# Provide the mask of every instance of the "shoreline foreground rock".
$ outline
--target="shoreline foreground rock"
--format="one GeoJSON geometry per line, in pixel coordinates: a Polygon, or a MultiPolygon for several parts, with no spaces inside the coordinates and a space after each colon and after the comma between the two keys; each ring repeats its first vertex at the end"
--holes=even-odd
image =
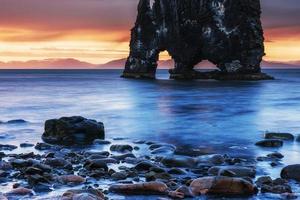
{"type": "Polygon", "coordinates": [[[175,63],[174,69],[169,70],[171,79],[187,80],[194,79],[238,80],[269,80],[274,78],[261,72],[260,64],[264,55],[264,40],[263,31],[260,18],[261,14],[260,0],[253,0],[249,1],[241,0],[230,1],[208,0],[184,0],[180,1],[174,0],[158,0],[154,1],[146,0],[139,0],[138,13],[135,25],[131,31],[130,53],[126,63],[122,77],[129,78],[143,78],[154,79],[155,77],[160,52],[167,51],[175,63]],[[218,70],[205,73],[200,72],[193,69],[196,64],[206,59],[217,66],[218,70]]]}
{"type": "Polygon", "coordinates": [[[45,130],[42,136],[43,141],[47,143],[54,144],[70,146],[75,145],[84,145],[93,144],[94,139],[104,139],[105,136],[104,125],[102,122],[98,122],[95,120],[89,119],[79,116],[74,116],[72,117],[63,117],[59,119],[50,119],[45,122],[45,130]]]}

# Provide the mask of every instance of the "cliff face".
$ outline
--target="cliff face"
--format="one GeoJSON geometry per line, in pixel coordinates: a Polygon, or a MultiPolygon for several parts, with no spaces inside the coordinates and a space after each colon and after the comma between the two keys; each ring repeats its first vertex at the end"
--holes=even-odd
{"type": "Polygon", "coordinates": [[[131,33],[130,54],[127,60],[123,76],[135,78],[155,78],[155,74],[159,57],[159,53],[166,50],[174,60],[175,64],[174,69],[170,70],[171,78],[188,79],[200,77],[205,78],[217,78],[210,75],[206,76],[200,75],[193,70],[194,66],[203,60],[208,60],[217,66],[219,71],[214,73],[226,75],[260,74],[260,64],[264,55],[263,32],[260,19],[261,9],[259,0],[154,0],[140,0],[138,7],[138,16],[134,27],[131,33]]]}

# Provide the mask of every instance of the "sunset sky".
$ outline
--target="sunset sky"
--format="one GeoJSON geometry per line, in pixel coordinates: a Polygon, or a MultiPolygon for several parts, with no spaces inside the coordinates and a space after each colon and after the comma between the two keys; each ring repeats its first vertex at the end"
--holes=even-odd
{"type": "MultiPolygon", "coordinates": [[[[136,8],[138,0],[0,0],[0,61],[16,61],[39,60],[49,58],[72,58],[97,64],[116,59],[127,57],[128,51],[129,31],[135,21],[136,13],[136,8]]],[[[291,61],[300,60],[300,0],[261,0],[263,8],[263,25],[265,29],[266,45],[266,60],[279,61],[291,61]]],[[[162,56],[163,59],[168,57],[162,56]]]]}

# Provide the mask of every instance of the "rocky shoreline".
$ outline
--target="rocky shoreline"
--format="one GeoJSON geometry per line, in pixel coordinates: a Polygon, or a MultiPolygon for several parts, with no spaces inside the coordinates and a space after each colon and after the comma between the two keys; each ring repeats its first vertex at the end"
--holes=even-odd
{"type": "Polygon", "coordinates": [[[216,154],[194,149],[188,149],[160,142],[144,141],[133,141],[117,138],[109,141],[104,139],[104,128],[103,123],[81,117],[73,117],[47,121],[45,125],[45,132],[42,138],[51,143],[23,143],[18,146],[7,144],[0,144],[0,182],[2,186],[11,184],[11,190],[0,195],[0,199],[51,199],[76,200],[83,199],[92,200],[111,199],[115,195],[127,196],[132,195],[140,195],[141,198],[153,195],[153,199],[174,199],[193,198],[198,196],[249,198],[264,194],[274,194],[281,198],[298,199],[297,194],[293,192],[292,183],[300,181],[300,165],[283,166],[280,177],[261,176],[257,171],[257,165],[261,162],[268,162],[270,167],[278,166],[284,156],[275,150],[287,141],[300,139],[289,133],[266,133],[264,139],[254,144],[261,148],[269,148],[274,149],[273,153],[253,158],[236,157],[226,154],[216,154]],[[107,150],[99,151],[86,149],[81,145],[97,145],[107,150]],[[34,148],[36,152],[22,153],[12,153],[17,148],[25,149],[34,148]]]}

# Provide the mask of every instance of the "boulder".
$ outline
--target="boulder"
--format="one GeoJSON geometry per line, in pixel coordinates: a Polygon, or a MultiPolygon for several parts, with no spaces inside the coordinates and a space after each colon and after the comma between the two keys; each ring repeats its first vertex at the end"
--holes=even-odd
{"type": "Polygon", "coordinates": [[[295,138],[295,137],[293,134],[289,133],[280,133],[270,132],[265,134],[265,139],[273,139],[288,140],[294,140],[295,138]]]}
{"type": "Polygon", "coordinates": [[[278,139],[264,139],[266,140],[262,140],[256,143],[257,146],[266,147],[279,147],[283,146],[283,141],[278,139]]]}
{"type": "Polygon", "coordinates": [[[34,193],[34,191],[30,189],[22,187],[21,187],[14,189],[6,193],[8,196],[20,196],[33,195],[34,193]]]}
{"type": "Polygon", "coordinates": [[[69,190],[65,192],[62,196],[61,200],[104,200],[105,198],[105,197],[101,191],[94,189],[89,189],[85,190],[69,190]]]}
{"type": "Polygon", "coordinates": [[[148,161],[142,161],[138,163],[134,168],[139,171],[149,171],[150,169],[151,168],[156,167],[154,164],[148,161]]]}
{"type": "Polygon", "coordinates": [[[105,169],[103,170],[108,171],[108,167],[106,163],[105,161],[104,163],[104,161],[100,159],[95,159],[97,160],[87,160],[85,164],[84,165],[85,168],[89,170],[100,169],[105,169]]]}
{"type": "Polygon", "coordinates": [[[63,117],[59,119],[53,119],[45,121],[45,130],[41,138],[46,142],[52,144],[67,145],[65,146],[75,145],[79,145],[92,144],[95,139],[104,139],[104,126],[102,122],[98,122],[94,120],[88,119],[78,116],[72,117],[63,117]]]}
{"type": "Polygon", "coordinates": [[[252,195],[258,192],[255,186],[251,183],[241,178],[236,178],[217,176],[218,177],[213,176],[215,177],[206,177],[195,179],[190,185],[191,190],[193,194],[198,195],[204,194],[225,195],[223,196],[230,195],[252,195]]]}
{"type": "Polygon", "coordinates": [[[129,152],[133,151],[133,147],[129,145],[125,144],[113,144],[115,145],[111,145],[110,148],[111,151],[122,152],[129,152]]]}
{"type": "Polygon", "coordinates": [[[281,177],[285,179],[292,179],[300,182],[300,164],[296,164],[294,165],[290,165],[283,168],[281,172],[281,177]]]}
{"type": "Polygon", "coordinates": [[[116,184],[109,187],[109,191],[115,193],[133,195],[158,195],[165,194],[167,193],[169,189],[167,185],[161,182],[146,182],[148,183],[129,184],[116,184]]]}
{"type": "Polygon", "coordinates": [[[111,175],[111,176],[113,180],[118,180],[116,181],[121,180],[125,180],[127,178],[127,174],[124,172],[116,172],[111,175]]]}

